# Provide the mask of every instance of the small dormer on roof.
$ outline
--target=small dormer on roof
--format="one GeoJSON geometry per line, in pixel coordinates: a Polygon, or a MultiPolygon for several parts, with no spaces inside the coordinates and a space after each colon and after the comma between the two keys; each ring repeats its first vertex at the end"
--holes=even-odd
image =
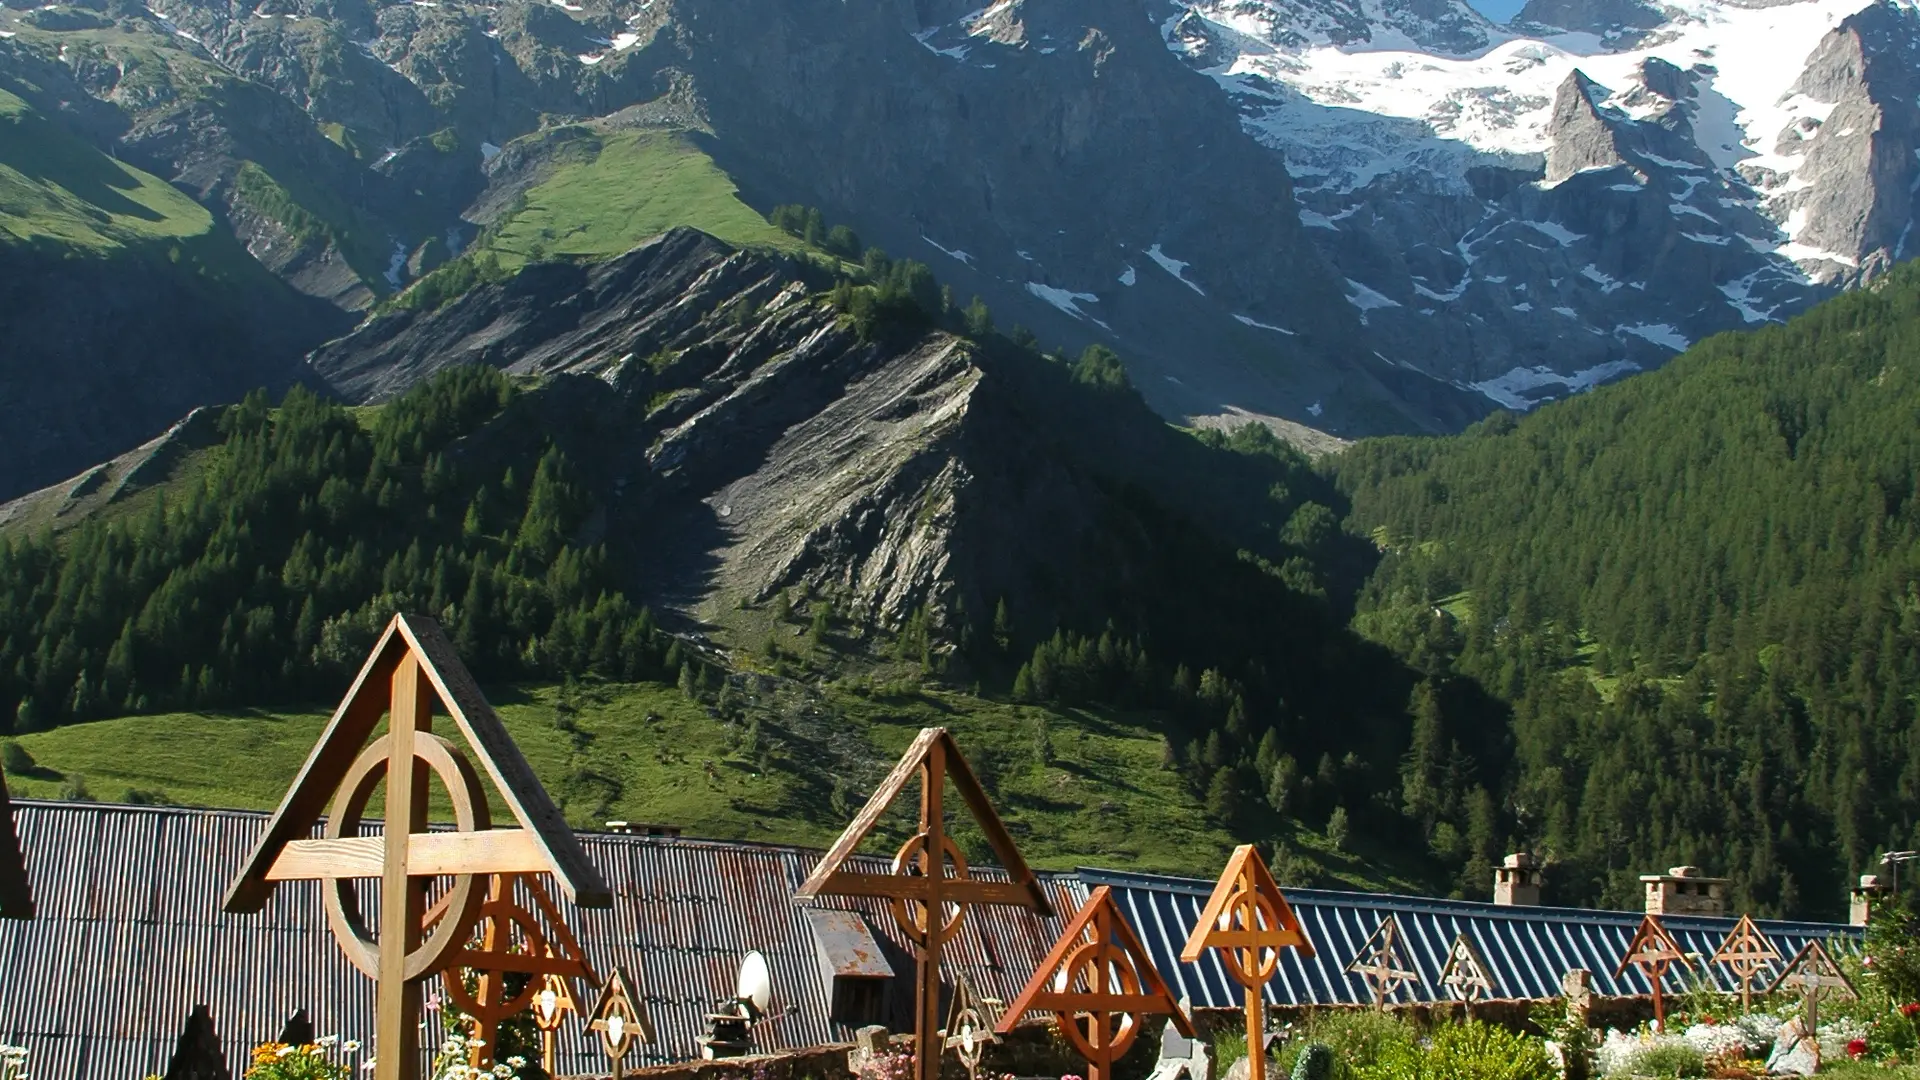
{"type": "Polygon", "coordinates": [[[801,911],[814,937],[822,980],[828,991],[832,1021],[856,1027],[885,1022],[884,1012],[888,983],[897,973],[861,913],[844,909],[806,908],[801,911]]]}

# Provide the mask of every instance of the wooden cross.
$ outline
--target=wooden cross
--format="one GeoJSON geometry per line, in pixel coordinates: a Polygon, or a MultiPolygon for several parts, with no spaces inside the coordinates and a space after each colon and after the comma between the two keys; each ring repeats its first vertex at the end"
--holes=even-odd
{"type": "Polygon", "coordinates": [[[6,785],[4,772],[0,770],[0,918],[27,920],[34,918],[34,906],[22,847],[12,819],[11,803],[6,785]]]}
{"type": "Polygon", "coordinates": [[[1656,1024],[1664,1031],[1664,1005],[1663,982],[1665,973],[1672,964],[1691,966],[1684,952],[1655,915],[1647,913],[1640,924],[1615,970],[1615,979],[1623,978],[1628,966],[1637,966],[1643,969],[1651,986],[1656,1024]]]}
{"type": "Polygon", "coordinates": [[[1810,938],[1787,964],[1770,988],[1769,993],[1791,988],[1799,990],[1803,999],[1805,1031],[1817,1042],[1818,1021],[1818,1002],[1823,993],[1829,992],[1842,1000],[1858,1000],[1858,993],[1819,940],[1810,938]]]}
{"type": "Polygon", "coordinates": [[[1476,1001],[1495,996],[1495,987],[1488,967],[1466,932],[1462,931],[1456,937],[1451,947],[1440,977],[1441,983],[1453,997],[1466,1003],[1469,1007],[1476,1001]]]}
{"type": "Polygon", "coordinates": [[[474,924],[474,937],[453,955],[444,980],[448,995],[462,1012],[473,1018],[475,1029],[469,1064],[481,1070],[489,1069],[495,1062],[500,1023],[530,1008],[550,981],[557,981],[564,991],[568,978],[582,978],[593,986],[597,981],[580,947],[535,876],[505,874],[492,876],[487,899],[480,905],[474,924]],[[528,975],[517,992],[508,991],[508,973],[528,975]],[[523,887],[531,896],[539,916],[520,903],[518,893],[523,887]],[[469,993],[463,973],[476,975],[476,989],[469,993]]]}
{"type": "Polygon", "coordinates": [[[376,981],[375,1080],[417,1080],[421,1064],[418,1037],[422,982],[447,968],[470,933],[484,896],[479,886],[486,874],[551,872],[571,901],[582,907],[611,907],[612,896],[436,622],[418,616],[396,616],[387,627],[228,891],[223,909],[232,914],[261,911],[280,880],[320,880],[330,928],[349,960],[376,981]],[[492,831],[487,794],[473,765],[451,742],[432,733],[434,704],[444,708],[521,828],[492,831]],[[452,803],[457,832],[427,832],[429,784],[437,776],[452,803]],[[381,935],[376,942],[361,914],[354,879],[379,879],[381,935]],[[357,835],[369,799],[384,786],[386,822],[381,836],[357,835]],[[431,879],[452,878],[430,916],[427,903],[431,879]],[[324,838],[305,839],[330,800],[324,838]],[[389,717],[387,734],[370,740],[383,714],[389,717]]]}
{"type": "Polygon", "coordinates": [[[941,1047],[938,1038],[941,991],[940,966],[943,945],[959,930],[971,902],[1025,906],[1046,917],[1053,909],[1033,872],[1028,868],[947,728],[925,728],[794,895],[796,900],[811,900],[827,895],[883,898],[916,952],[915,1065],[917,1080],[938,1080],[941,1047]],[[897,851],[890,874],[874,874],[843,869],[859,844],[873,831],[883,813],[917,775],[921,792],[918,831],[897,851]],[[971,878],[965,857],[946,830],[944,788],[950,780],[1012,881],[1004,883],[971,878]]]}
{"type": "Polygon", "coordinates": [[[590,1016],[589,1029],[600,1034],[602,1046],[612,1063],[612,1080],[619,1080],[622,1074],[623,1059],[635,1043],[654,1043],[655,1032],[645,1011],[628,989],[628,981],[623,969],[616,967],[603,987],[590,1016]]]}
{"type": "Polygon", "coordinates": [[[1192,1038],[1195,1032],[1112,897],[1110,887],[1102,885],[1094,890],[997,1025],[997,1031],[1006,1035],[1028,1011],[1051,1011],[1056,1015],[1062,1034],[1088,1062],[1087,1080],[1112,1080],[1114,1062],[1133,1045],[1146,1015],[1167,1014],[1181,1033],[1192,1038]]]}
{"type": "Polygon", "coordinates": [[[1780,960],[1781,956],[1768,938],[1759,929],[1750,916],[1743,914],[1737,924],[1712,955],[1711,962],[1725,965],[1732,970],[1740,984],[1743,1013],[1750,1011],[1751,990],[1755,977],[1772,963],[1780,960]]]}
{"type": "Polygon", "coordinates": [[[1376,1010],[1384,1010],[1387,999],[1402,985],[1419,983],[1419,975],[1410,969],[1400,947],[1397,918],[1390,913],[1384,916],[1380,924],[1344,970],[1349,973],[1362,976],[1372,989],[1376,1010]]]}
{"type": "Polygon", "coordinates": [[[941,1032],[945,1048],[954,1051],[971,1078],[975,1078],[985,1045],[1000,1042],[1000,1036],[993,1029],[999,1018],[987,1003],[980,999],[966,975],[962,973],[957,976],[952,1006],[946,1025],[941,1032]]]}
{"type": "Polygon", "coordinates": [[[1266,1069],[1264,1046],[1264,988],[1277,970],[1281,948],[1295,948],[1307,959],[1315,956],[1314,948],[1253,844],[1236,848],[1194,926],[1179,958],[1185,963],[1196,963],[1208,948],[1218,949],[1228,974],[1243,987],[1250,1080],[1264,1080],[1266,1069]]]}

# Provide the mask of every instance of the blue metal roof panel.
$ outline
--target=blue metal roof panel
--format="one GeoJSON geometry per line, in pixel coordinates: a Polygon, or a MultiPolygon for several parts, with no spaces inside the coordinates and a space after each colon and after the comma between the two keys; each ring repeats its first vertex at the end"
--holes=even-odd
{"type": "MultiPolygon", "coordinates": [[[[1637,967],[1616,978],[1614,971],[1641,920],[1642,913],[1586,909],[1502,906],[1485,903],[1329,890],[1283,888],[1317,952],[1311,960],[1288,949],[1265,996],[1273,1003],[1368,1003],[1373,997],[1365,980],[1344,970],[1389,913],[1400,925],[1402,956],[1419,976],[1418,985],[1399,986],[1389,1000],[1404,1002],[1442,1000],[1448,995],[1439,981],[1453,940],[1463,931],[1479,950],[1500,997],[1544,998],[1559,995],[1562,975],[1575,967],[1590,970],[1596,994],[1648,994],[1651,985],[1637,967]]],[[[1078,874],[1085,888],[1109,885],[1167,981],[1200,1007],[1238,1007],[1242,994],[1215,953],[1192,965],[1179,962],[1179,954],[1213,884],[1195,879],[1082,867],[1078,874]]],[[[1846,946],[1859,941],[1860,929],[1837,924],[1768,920],[1757,923],[1784,957],[1814,938],[1846,946]]],[[[1673,915],[1661,920],[1685,951],[1709,958],[1737,920],[1673,915]]],[[[1703,962],[1699,966],[1721,990],[1738,989],[1728,970],[1703,962]]],[[[1667,990],[1682,989],[1679,975],[1669,974],[1667,990]]]]}

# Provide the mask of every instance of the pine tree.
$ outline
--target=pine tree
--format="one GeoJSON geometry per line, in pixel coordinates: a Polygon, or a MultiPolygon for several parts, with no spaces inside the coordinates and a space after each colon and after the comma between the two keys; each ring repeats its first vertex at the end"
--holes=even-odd
{"type": "Polygon", "coordinates": [[[1276,813],[1284,815],[1288,810],[1299,782],[1297,765],[1291,756],[1282,754],[1276,761],[1269,775],[1267,794],[1268,803],[1276,813]]]}
{"type": "Polygon", "coordinates": [[[1344,850],[1350,837],[1349,816],[1345,806],[1336,806],[1329,818],[1326,828],[1326,836],[1336,850],[1344,850]]]}
{"type": "Polygon", "coordinates": [[[1207,812],[1214,820],[1223,824],[1232,824],[1240,814],[1241,800],[1240,785],[1236,769],[1222,768],[1215,772],[1207,790],[1206,801],[1207,812]]]}

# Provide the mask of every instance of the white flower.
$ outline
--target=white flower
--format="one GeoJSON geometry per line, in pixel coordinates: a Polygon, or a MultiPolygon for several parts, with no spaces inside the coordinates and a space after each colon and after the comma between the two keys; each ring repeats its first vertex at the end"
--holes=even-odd
{"type": "Polygon", "coordinates": [[[320,1037],[317,1041],[317,1045],[324,1046],[322,1047],[336,1045],[340,1040],[339,1036],[335,1034],[330,1034],[320,1037]]]}
{"type": "Polygon", "coordinates": [[[280,1047],[276,1054],[277,1057],[284,1058],[296,1052],[296,1047],[289,1045],[280,1047]]]}
{"type": "Polygon", "coordinates": [[[365,1060],[361,1067],[363,1071],[370,1072],[376,1067],[376,1059],[370,1057],[365,1060]]]}
{"type": "Polygon", "coordinates": [[[525,1058],[521,1056],[515,1055],[506,1059],[508,1064],[516,1069],[522,1068],[526,1066],[527,1062],[525,1058]]]}
{"type": "Polygon", "coordinates": [[[361,1047],[359,1042],[354,1040],[348,1040],[342,1044],[342,1051],[348,1053],[355,1053],[359,1051],[361,1047]]]}

